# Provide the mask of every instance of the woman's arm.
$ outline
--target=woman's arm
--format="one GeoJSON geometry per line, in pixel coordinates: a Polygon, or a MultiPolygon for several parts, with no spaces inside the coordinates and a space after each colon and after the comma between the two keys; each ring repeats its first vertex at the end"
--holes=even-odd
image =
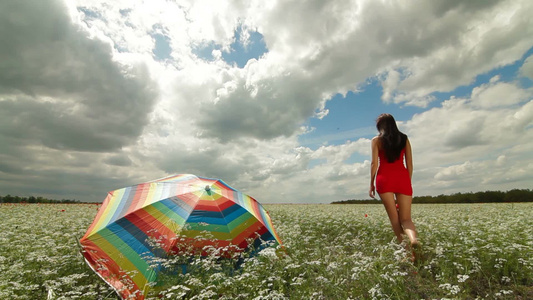
{"type": "Polygon", "coordinates": [[[371,160],[371,167],[370,174],[371,172],[369,196],[372,198],[375,198],[375,186],[374,184],[377,171],[378,167],[378,145],[379,139],[378,137],[374,137],[371,142],[372,157],[371,160]]]}
{"type": "Polygon", "coordinates": [[[406,142],[405,157],[406,167],[409,173],[410,178],[412,179],[413,169],[413,168],[412,149],[410,143],[408,138],[406,142]]]}

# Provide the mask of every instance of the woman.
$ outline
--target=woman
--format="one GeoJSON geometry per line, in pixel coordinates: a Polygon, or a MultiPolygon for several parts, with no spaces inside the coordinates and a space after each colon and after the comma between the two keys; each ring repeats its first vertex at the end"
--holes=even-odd
{"type": "MultiPolygon", "coordinates": [[[[373,138],[371,144],[372,153],[371,172],[371,178],[369,195],[374,199],[376,190],[384,205],[392,226],[394,232],[400,244],[403,239],[402,235],[404,234],[408,236],[413,251],[420,245],[419,244],[415,226],[411,218],[412,190],[411,180],[413,169],[411,145],[406,135],[399,131],[394,118],[389,114],[381,114],[376,121],[376,125],[379,135],[373,138]]],[[[413,252],[414,259],[415,253],[413,252]]]]}

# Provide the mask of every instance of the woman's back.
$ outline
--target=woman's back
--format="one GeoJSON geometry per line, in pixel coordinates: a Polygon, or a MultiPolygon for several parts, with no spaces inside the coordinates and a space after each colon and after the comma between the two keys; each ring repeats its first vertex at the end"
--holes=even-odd
{"type": "Polygon", "coordinates": [[[410,176],[408,171],[404,164],[405,148],[401,150],[400,157],[396,160],[390,163],[387,158],[384,150],[379,150],[378,154],[379,158],[379,165],[376,178],[376,189],[379,194],[390,192],[408,195],[412,195],[412,188],[410,176]]]}
{"type": "Polygon", "coordinates": [[[379,166],[378,173],[380,169],[384,168],[389,169],[406,169],[404,163],[405,152],[405,148],[403,149],[402,149],[400,153],[400,157],[396,160],[392,162],[389,162],[387,158],[386,153],[383,149],[378,152],[379,158],[379,166]]]}

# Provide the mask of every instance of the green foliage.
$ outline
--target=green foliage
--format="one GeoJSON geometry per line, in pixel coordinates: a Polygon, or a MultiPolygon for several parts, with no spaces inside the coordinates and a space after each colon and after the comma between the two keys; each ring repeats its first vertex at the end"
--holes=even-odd
{"type": "Polygon", "coordinates": [[[57,203],[80,203],[80,201],[78,200],[63,199],[61,200],[49,199],[41,197],[42,196],[36,197],[32,196],[28,197],[12,196],[8,194],[8,195],[4,196],[0,196],[0,203],[57,203]]]}
{"type": "Polygon", "coordinates": [[[101,282],[96,274],[87,270],[87,266],[78,251],[77,240],[85,231],[95,214],[97,205],[88,205],[56,204],[50,205],[0,204],[0,227],[4,229],[0,231],[0,299],[47,299],[48,293],[57,295],[57,299],[76,299],[83,295],[87,296],[82,299],[100,299],[111,292],[105,283],[101,282]]]}
{"type": "MultiPolygon", "coordinates": [[[[514,189],[506,192],[500,191],[488,191],[472,193],[457,193],[450,195],[426,196],[413,196],[413,203],[431,203],[435,204],[442,203],[488,203],[517,202],[533,202],[533,190],[525,189],[514,189]]],[[[376,204],[381,203],[381,201],[372,199],[372,200],[365,199],[363,200],[346,200],[333,202],[330,204],[376,204]]]]}

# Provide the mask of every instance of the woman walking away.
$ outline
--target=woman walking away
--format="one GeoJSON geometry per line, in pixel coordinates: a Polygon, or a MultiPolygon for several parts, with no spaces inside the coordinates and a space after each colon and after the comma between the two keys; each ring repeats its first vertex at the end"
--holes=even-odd
{"type": "Polygon", "coordinates": [[[413,260],[416,259],[416,251],[419,245],[415,226],[411,218],[412,190],[411,180],[413,171],[412,152],[410,143],[407,137],[404,133],[400,132],[392,115],[388,114],[382,114],[377,118],[376,125],[379,135],[373,138],[371,144],[372,153],[370,189],[369,194],[374,199],[376,190],[384,205],[392,226],[394,232],[400,244],[403,239],[402,234],[408,236],[413,254],[413,260]]]}

